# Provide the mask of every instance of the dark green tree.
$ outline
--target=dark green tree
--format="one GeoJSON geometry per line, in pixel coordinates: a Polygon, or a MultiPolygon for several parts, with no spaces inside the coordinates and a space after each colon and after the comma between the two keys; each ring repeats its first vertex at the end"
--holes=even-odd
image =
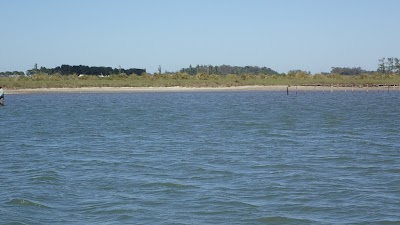
{"type": "Polygon", "coordinates": [[[385,74],[386,73],[385,58],[380,59],[377,61],[379,61],[378,68],[378,72],[383,73],[381,74],[385,74]]]}
{"type": "Polygon", "coordinates": [[[367,72],[359,67],[352,67],[354,68],[346,67],[332,67],[331,73],[335,74],[346,75],[361,75],[359,74],[364,73],[367,72]]]}
{"type": "Polygon", "coordinates": [[[400,74],[400,60],[398,58],[394,58],[394,62],[395,72],[398,74],[400,74]]]}
{"type": "Polygon", "coordinates": [[[394,59],[393,57],[389,57],[388,59],[387,57],[386,67],[387,73],[390,74],[394,73],[395,69],[394,64],[394,59]]]}

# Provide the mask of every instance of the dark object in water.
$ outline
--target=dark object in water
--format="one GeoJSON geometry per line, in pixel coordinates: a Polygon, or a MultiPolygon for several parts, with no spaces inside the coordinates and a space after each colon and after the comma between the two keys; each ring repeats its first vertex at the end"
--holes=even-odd
{"type": "Polygon", "coordinates": [[[0,106],[4,106],[4,91],[0,85],[0,106]]]}

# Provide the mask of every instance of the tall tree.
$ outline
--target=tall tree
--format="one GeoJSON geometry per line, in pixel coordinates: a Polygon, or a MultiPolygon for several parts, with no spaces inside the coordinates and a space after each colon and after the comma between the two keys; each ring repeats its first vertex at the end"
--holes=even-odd
{"type": "Polygon", "coordinates": [[[385,58],[380,59],[378,60],[379,62],[378,67],[378,71],[381,73],[385,74],[386,72],[385,58]]]}
{"type": "Polygon", "coordinates": [[[400,74],[400,60],[398,58],[394,58],[394,66],[396,70],[395,72],[398,74],[400,74]]]}
{"type": "Polygon", "coordinates": [[[390,73],[394,73],[394,68],[395,70],[394,63],[394,58],[392,57],[388,58],[387,57],[386,67],[387,73],[392,74],[390,73]]]}
{"type": "Polygon", "coordinates": [[[189,69],[189,73],[190,75],[194,75],[193,68],[191,64],[190,63],[189,69]]]}

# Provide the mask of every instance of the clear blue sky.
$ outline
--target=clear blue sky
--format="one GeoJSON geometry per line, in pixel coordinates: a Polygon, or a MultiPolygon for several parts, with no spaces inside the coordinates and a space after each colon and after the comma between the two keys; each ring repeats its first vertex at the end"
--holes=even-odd
{"type": "Polygon", "coordinates": [[[361,67],[368,70],[376,70],[379,57],[400,57],[400,0],[139,0],[0,0],[0,71],[25,71],[32,68],[35,63],[40,67],[56,67],[62,64],[135,68],[145,68],[149,72],[154,72],[160,64],[163,70],[175,71],[193,64],[218,65],[225,64],[241,66],[249,65],[269,67],[280,72],[287,72],[292,69],[300,69],[313,72],[329,72],[332,66],[347,67],[361,67]]]}

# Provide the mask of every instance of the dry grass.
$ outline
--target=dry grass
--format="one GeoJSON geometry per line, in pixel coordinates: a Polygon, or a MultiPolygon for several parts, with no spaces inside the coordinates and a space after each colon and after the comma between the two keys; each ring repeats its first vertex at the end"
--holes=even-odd
{"type": "Polygon", "coordinates": [[[174,74],[164,74],[151,76],[147,75],[142,76],[130,75],[132,76],[120,75],[116,75],[108,77],[87,76],[81,77],[74,75],[65,76],[55,75],[50,76],[41,74],[28,77],[24,76],[18,77],[4,77],[0,78],[0,84],[8,89],[45,88],[69,88],[92,87],[172,87],[176,86],[187,87],[227,87],[257,85],[261,86],[284,85],[294,85],[351,86],[400,85],[400,75],[384,75],[380,74],[352,76],[328,75],[323,75],[319,74],[313,75],[286,76],[272,75],[230,75],[224,76],[204,74],[199,74],[192,76],[180,73],[174,74]]]}

